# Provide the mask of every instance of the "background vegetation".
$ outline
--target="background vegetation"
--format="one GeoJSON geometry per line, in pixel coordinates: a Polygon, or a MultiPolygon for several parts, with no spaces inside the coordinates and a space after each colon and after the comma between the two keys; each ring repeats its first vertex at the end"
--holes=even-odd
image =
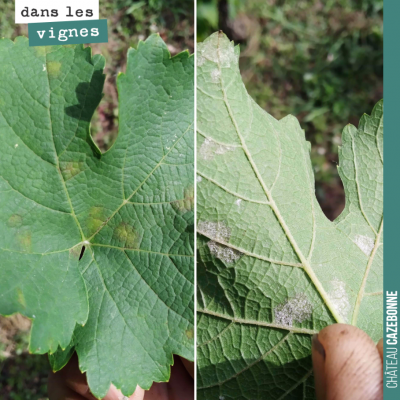
{"type": "MultiPolygon", "coordinates": [[[[101,52],[106,58],[106,67],[105,72],[107,77],[104,89],[104,97],[92,121],[92,134],[102,150],[107,150],[115,139],[118,131],[118,100],[116,88],[116,78],[120,72],[124,72],[126,65],[126,55],[129,47],[136,47],[139,40],[145,40],[151,33],[158,32],[167,44],[171,53],[175,54],[186,49],[192,53],[194,46],[194,28],[193,14],[194,6],[192,0],[152,0],[144,1],[122,0],[100,0],[100,18],[108,18],[109,42],[105,44],[98,44],[92,45],[94,55],[101,52]]],[[[47,356],[28,355],[28,347],[30,323],[28,319],[16,315],[8,318],[0,317],[0,400],[47,400],[47,389],[46,385],[49,368],[47,356]]],[[[12,39],[20,35],[28,35],[27,25],[14,25],[14,0],[0,0],[0,37],[12,39]]]]}
{"type": "Polygon", "coordinates": [[[298,119],[312,145],[312,160],[316,177],[316,188],[319,201],[327,216],[332,219],[339,215],[345,205],[343,188],[337,173],[338,147],[341,142],[341,132],[346,124],[351,123],[357,126],[360,118],[364,113],[370,113],[375,103],[383,97],[383,27],[382,18],[383,0],[208,0],[199,0],[197,9],[198,41],[202,41],[214,31],[221,29],[232,39],[241,46],[240,66],[245,85],[255,101],[277,119],[293,113],[298,119]]]}

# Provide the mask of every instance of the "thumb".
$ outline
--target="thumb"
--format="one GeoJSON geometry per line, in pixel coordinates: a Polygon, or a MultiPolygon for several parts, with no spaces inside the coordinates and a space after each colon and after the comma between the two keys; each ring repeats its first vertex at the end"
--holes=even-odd
{"type": "Polygon", "coordinates": [[[365,332],[353,326],[344,324],[334,324],[323,329],[313,338],[312,353],[316,392],[318,400],[383,400],[383,369],[381,356],[374,342],[365,332]]]}

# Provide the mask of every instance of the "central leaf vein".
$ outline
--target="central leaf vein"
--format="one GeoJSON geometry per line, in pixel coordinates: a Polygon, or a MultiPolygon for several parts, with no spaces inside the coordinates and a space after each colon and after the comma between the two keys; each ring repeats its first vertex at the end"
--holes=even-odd
{"type": "Polygon", "coordinates": [[[253,160],[242,135],[232,111],[229,103],[222,79],[222,73],[220,57],[220,37],[218,34],[218,40],[217,51],[218,59],[219,79],[224,100],[224,103],[234,126],[245,153],[253,170],[265,193],[272,209],[294,250],[298,256],[306,272],[314,284],[336,321],[341,323],[345,322],[342,316],[337,311],[324,288],[314,272],[308,260],[303,254],[291,233],[267,187],[254,161],[253,160]]]}

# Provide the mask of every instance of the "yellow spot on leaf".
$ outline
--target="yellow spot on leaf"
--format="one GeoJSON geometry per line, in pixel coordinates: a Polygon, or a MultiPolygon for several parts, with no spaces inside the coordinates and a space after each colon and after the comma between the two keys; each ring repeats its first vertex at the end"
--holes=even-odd
{"type": "Polygon", "coordinates": [[[47,69],[49,76],[55,78],[59,76],[60,75],[61,67],[61,63],[57,61],[51,61],[47,62],[47,69]]]}
{"type": "Polygon", "coordinates": [[[79,173],[84,169],[84,163],[79,161],[72,161],[70,162],[60,162],[60,168],[62,173],[65,180],[69,180],[70,179],[79,173]]]}
{"type": "Polygon", "coordinates": [[[81,253],[82,247],[84,245],[77,245],[69,250],[70,258],[77,259],[79,259],[81,253]]]}
{"type": "Polygon", "coordinates": [[[46,46],[35,46],[34,49],[36,55],[40,57],[42,57],[46,55],[46,46]]]}
{"type": "Polygon", "coordinates": [[[17,288],[18,303],[22,305],[25,309],[26,307],[26,303],[23,292],[22,291],[20,288],[17,288]]]}
{"type": "Polygon", "coordinates": [[[171,204],[176,211],[183,213],[193,210],[194,206],[194,186],[190,186],[184,190],[184,199],[178,200],[171,203],[171,204]]]}
{"type": "Polygon", "coordinates": [[[18,243],[22,251],[26,252],[30,252],[31,251],[32,241],[31,236],[31,232],[27,231],[26,231],[18,234],[17,237],[18,243]]]}
{"type": "Polygon", "coordinates": [[[193,329],[189,329],[188,331],[187,329],[185,333],[188,339],[193,339],[194,337],[194,333],[193,329]]]}
{"type": "Polygon", "coordinates": [[[13,214],[8,220],[7,222],[7,226],[11,228],[20,227],[22,224],[23,220],[22,216],[21,216],[17,214],[13,214]]]}
{"type": "Polygon", "coordinates": [[[106,216],[105,209],[101,207],[94,206],[90,208],[89,215],[86,222],[87,228],[89,232],[89,236],[97,232],[103,224],[107,218],[106,216]]]}
{"type": "Polygon", "coordinates": [[[140,238],[138,233],[133,226],[128,224],[124,222],[121,222],[116,228],[114,232],[114,237],[120,242],[121,242],[123,247],[135,249],[139,247],[140,238]]]}

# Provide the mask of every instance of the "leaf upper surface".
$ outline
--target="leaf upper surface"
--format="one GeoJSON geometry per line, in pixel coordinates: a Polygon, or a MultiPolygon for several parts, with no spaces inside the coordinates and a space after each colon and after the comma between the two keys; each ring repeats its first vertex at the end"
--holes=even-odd
{"type": "Polygon", "coordinates": [[[215,33],[198,46],[197,63],[197,156],[198,302],[198,382],[199,398],[252,399],[314,398],[311,358],[311,335],[328,325],[337,322],[353,323],[366,331],[376,341],[382,336],[382,144],[383,132],[382,119],[383,107],[380,101],[370,116],[363,116],[358,129],[349,125],[344,130],[339,169],[346,191],[346,209],[336,221],[332,222],[325,217],[315,197],[314,177],[310,159],[310,146],[296,118],[288,116],[278,121],[263,110],[250,98],[243,84],[238,66],[239,49],[221,33],[215,33]]]}
{"type": "Polygon", "coordinates": [[[119,104],[119,135],[112,148],[103,155],[92,140],[89,131],[91,117],[102,96],[104,58],[80,46],[30,47],[26,38],[0,41],[0,137],[3,144],[0,159],[0,313],[20,312],[33,319],[30,348],[34,353],[56,352],[51,358],[54,369],[62,367],[75,349],[78,353],[81,371],[86,371],[92,392],[102,398],[112,382],[127,395],[132,394],[137,384],[146,389],[155,381],[168,381],[173,353],[193,360],[193,205],[194,201],[193,162],[193,59],[186,51],[172,58],[159,35],[153,35],[145,42],[140,42],[137,50],[129,49],[127,71],[118,78],[119,104]]]}

